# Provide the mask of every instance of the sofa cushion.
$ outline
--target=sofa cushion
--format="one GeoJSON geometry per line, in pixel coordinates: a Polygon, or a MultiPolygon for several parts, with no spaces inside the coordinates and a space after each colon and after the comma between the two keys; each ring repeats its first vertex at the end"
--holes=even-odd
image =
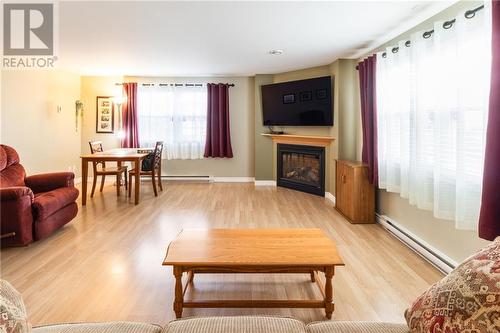
{"type": "Polygon", "coordinates": [[[76,201],[80,192],[76,188],[72,187],[63,187],[47,192],[43,192],[35,194],[33,206],[34,212],[34,216],[37,221],[45,220],[46,219],[53,214],[64,207],[76,201]]]}
{"type": "Polygon", "coordinates": [[[0,332],[11,333],[26,333],[30,332],[30,326],[28,321],[25,307],[21,296],[6,280],[0,280],[0,332]]]}
{"type": "Polygon", "coordinates": [[[305,333],[305,326],[301,321],[289,318],[274,316],[228,316],[226,317],[197,317],[174,320],[167,325],[164,333],[276,333],[305,333]]]}
{"type": "Polygon", "coordinates": [[[490,332],[500,332],[500,237],[494,243],[467,259],[454,270],[444,278],[433,285],[418,298],[405,313],[406,320],[412,332],[473,332],[477,333],[490,332]]]}
{"type": "Polygon", "coordinates": [[[135,322],[109,322],[107,323],[82,323],[62,324],[39,326],[33,328],[32,333],[160,333],[163,329],[159,326],[145,323],[135,322]]]}
{"type": "Polygon", "coordinates": [[[400,324],[376,322],[368,322],[358,321],[354,322],[350,321],[324,321],[320,322],[315,322],[311,323],[306,326],[306,332],[311,333],[408,333],[409,330],[406,324],[400,324]]]}

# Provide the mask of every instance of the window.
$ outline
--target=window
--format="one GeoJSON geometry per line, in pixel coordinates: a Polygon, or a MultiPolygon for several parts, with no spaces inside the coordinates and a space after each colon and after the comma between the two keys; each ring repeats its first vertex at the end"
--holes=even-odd
{"type": "Polygon", "coordinates": [[[400,42],[397,49],[387,48],[384,58],[381,53],[377,54],[377,117],[379,186],[391,192],[397,192],[419,208],[431,210],[437,218],[454,220],[457,229],[476,229],[479,214],[484,156],[491,60],[491,13],[487,7],[470,20],[460,14],[451,28],[443,29],[443,22],[436,22],[432,36],[427,39],[422,37],[423,32],[412,34],[410,47],[406,46],[404,41],[400,42]]]}
{"type": "Polygon", "coordinates": [[[140,86],[138,88],[138,107],[139,139],[142,146],[153,147],[156,141],[164,141],[165,147],[165,158],[170,159],[199,159],[203,158],[206,134],[207,114],[207,94],[206,87],[180,86],[140,86]]]}

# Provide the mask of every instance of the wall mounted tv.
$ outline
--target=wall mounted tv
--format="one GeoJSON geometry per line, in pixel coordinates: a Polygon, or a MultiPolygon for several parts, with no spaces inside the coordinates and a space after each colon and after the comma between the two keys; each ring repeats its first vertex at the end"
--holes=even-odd
{"type": "Polygon", "coordinates": [[[329,76],[316,78],[265,85],[261,85],[263,116],[263,126],[333,126],[332,92],[332,78],[329,76]]]}

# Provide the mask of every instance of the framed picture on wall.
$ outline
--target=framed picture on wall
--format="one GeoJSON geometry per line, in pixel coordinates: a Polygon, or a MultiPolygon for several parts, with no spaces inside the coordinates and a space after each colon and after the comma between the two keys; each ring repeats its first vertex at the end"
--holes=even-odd
{"type": "Polygon", "coordinates": [[[114,133],[114,105],[112,101],[112,96],[96,96],[96,133],[114,133]]]}

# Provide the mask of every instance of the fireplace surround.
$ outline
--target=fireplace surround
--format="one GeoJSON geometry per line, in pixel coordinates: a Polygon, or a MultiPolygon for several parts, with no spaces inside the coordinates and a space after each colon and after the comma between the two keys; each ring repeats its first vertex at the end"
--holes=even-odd
{"type": "Polygon", "coordinates": [[[321,196],[325,196],[325,148],[315,146],[284,144],[278,144],[277,157],[277,185],[283,187],[289,188],[321,196]]]}

